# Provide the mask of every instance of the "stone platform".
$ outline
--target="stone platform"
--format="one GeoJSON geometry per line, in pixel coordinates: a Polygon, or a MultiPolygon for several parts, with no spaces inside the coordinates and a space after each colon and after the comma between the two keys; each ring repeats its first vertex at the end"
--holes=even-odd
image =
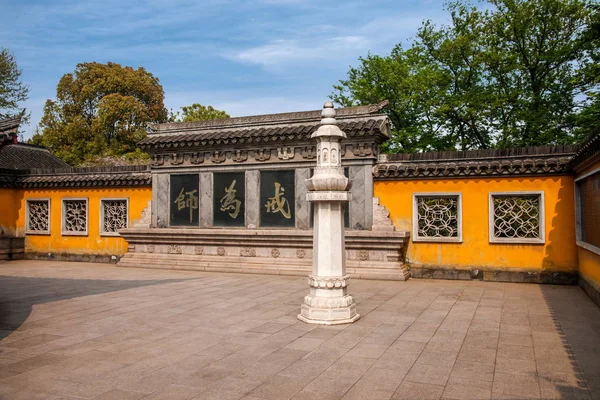
{"type": "MultiPolygon", "coordinates": [[[[307,275],[311,273],[313,252],[312,230],[185,229],[165,228],[131,228],[119,231],[130,245],[128,252],[117,265],[121,267],[134,267],[208,271],[289,275],[307,275]]],[[[347,272],[351,277],[365,279],[406,280],[409,275],[408,267],[402,262],[405,248],[409,236],[408,232],[382,231],[366,231],[346,230],[346,240],[347,272]]]]}

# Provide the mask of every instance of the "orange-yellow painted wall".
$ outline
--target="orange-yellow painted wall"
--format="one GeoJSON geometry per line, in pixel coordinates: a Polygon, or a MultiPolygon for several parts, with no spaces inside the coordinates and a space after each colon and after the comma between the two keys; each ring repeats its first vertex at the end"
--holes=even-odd
{"type": "Polygon", "coordinates": [[[593,284],[600,290],[600,255],[599,255],[579,246],[578,253],[579,251],[579,271],[581,276],[589,282],[593,284]]]}
{"type": "Polygon", "coordinates": [[[129,226],[133,226],[135,222],[141,218],[141,213],[151,199],[151,188],[147,188],[114,188],[90,189],[25,190],[18,204],[17,233],[23,236],[25,229],[25,205],[27,199],[46,198],[51,198],[50,227],[51,235],[25,235],[25,248],[27,252],[108,255],[124,255],[127,251],[127,242],[120,237],[100,236],[100,200],[104,198],[129,198],[129,226]],[[62,198],[88,198],[88,236],[65,236],[61,234],[62,204],[62,198]]]}
{"type": "Polygon", "coordinates": [[[396,228],[412,232],[412,196],[414,192],[462,192],[462,209],[463,243],[427,243],[410,241],[407,251],[407,262],[417,265],[454,268],[509,269],[540,270],[577,272],[578,256],[575,240],[574,183],[572,176],[559,176],[555,177],[427,180],[403,181],[379,181],[374,183],[374,194],[388,210],[396,228]],[[488,192],[535,191],[544,190],[545,206],[545,244],[523,244],[489,243],[488,232],[488,192]]]}
{"type": "Polygon", "coordinates": [[[20,204],[19,195],[22,195],[18,189],[2,188],[0,191],[0,237],[5,236],[14,237],[16,233],[16,222],[20,204]]]}

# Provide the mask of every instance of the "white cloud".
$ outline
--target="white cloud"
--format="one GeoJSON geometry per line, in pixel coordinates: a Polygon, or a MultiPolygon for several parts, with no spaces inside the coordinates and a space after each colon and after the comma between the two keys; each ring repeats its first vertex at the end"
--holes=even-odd
{"type": "Polygon", "coordinates": [[[348,36],[341,36],[325,39],[314,38],[303,42],[298,40],[280,40],[274,41],[265,45],[254,47],[244,50],[232,55],[227,55],[228,58],[247,64],[254,64],[259,65],[265,68],[274,68],[291,63],[304,62],[344,57],[348,55],[353,55],[357,53],[363,52],[369,48],[370,42],[366,37],[350,35],[348,36]]]}

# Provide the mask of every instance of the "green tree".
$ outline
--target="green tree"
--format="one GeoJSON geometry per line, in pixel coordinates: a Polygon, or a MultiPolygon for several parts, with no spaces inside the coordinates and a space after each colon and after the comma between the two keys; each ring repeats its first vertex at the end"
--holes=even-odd
{"type": "Polygon", "coordinates": [[[358,67],[351,68],[346,79],[336,84],[330,98],[344,106],[378,102],[387,99],[391,101],[386,111],[390,118],[393,136],[386,150],[391,152],[479,148],[573,143],[581,138],[577,126],[583,124],[586,114],[588,123],[598,114],[590,114],[591,106],[597,103],[598,73],[598,28],[593,29],[597,16],[592,3],[585,0],[488,0],[489,6],[483,11],[461,0],[447,5],[452,20],[448,26],[437,27],[429,21],[424,22],[410,47],[405,50],[396,45],[389,56],[370,56],[360,59],[358,67]]]}
{"type": "Polygon", "coordinates": [[[0,51],[0,120],[15,117],[18,115],[23,115],[23,122],[28,119],[28,114],[20,107],[20,103],[26,101],[28,97],[29,89],[21,80],[22,70],[18,68],[14,55],[8,50],[3,47],[0,51]]]}
{"type": "Polygon", "coordinates": [[[215,109],[211,106],[206,106],[196,103],[189,106],[184,106],[181,108],[181,112],[171,113],[168,119],[172,122],[181,122],[202,121],[229,118],[231,116],[224,111],[215,109]]]}
{"type": "Polygon", "coordinates": [[[104,64],[94,62],[78,64],[74,73],[65,74],[58,83],[56,100],[47,100],[38,130],[32,139],[32,143],[44,145],[60,158],[73,165],[108,163],[111,158],[116,163],[139,162],[147,159],[147,155],[136,148],[136,144],[146,136],[148,124],[165,122],[167,118],[167,111],[164,106],[164,93],[158,79],[143,68],[134,69],[113,63],[104,64]]]}

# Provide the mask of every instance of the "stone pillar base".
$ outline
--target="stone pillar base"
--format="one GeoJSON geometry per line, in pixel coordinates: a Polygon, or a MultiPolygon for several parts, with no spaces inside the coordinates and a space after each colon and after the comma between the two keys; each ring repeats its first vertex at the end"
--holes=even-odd
{"type": "Polygon", "coordinates": [[[356,311],[356,306],[353,302],[352,297],[348,295],[344,295],[339,297],[331,297],[327,298],[319,297],[310,294],[304,297],[304,302],[301,306],[301,312],[297,317],[302,321],[307,323],[327,325],[333,325],[351,323],[359,319],[360,315],[356,311]]]}
{"type": "Polygon", "coordinates": [[[348,307],[338,308],[333,309],[327,308],[317,308],[308,306],[304,304],[301,307],[301,313],[296,317],[300,320],[306,323],[325,325],[334,325],[352,323],[360,318],[360,314],[356,314],[356,305],[354,304],[348,307]]]}

